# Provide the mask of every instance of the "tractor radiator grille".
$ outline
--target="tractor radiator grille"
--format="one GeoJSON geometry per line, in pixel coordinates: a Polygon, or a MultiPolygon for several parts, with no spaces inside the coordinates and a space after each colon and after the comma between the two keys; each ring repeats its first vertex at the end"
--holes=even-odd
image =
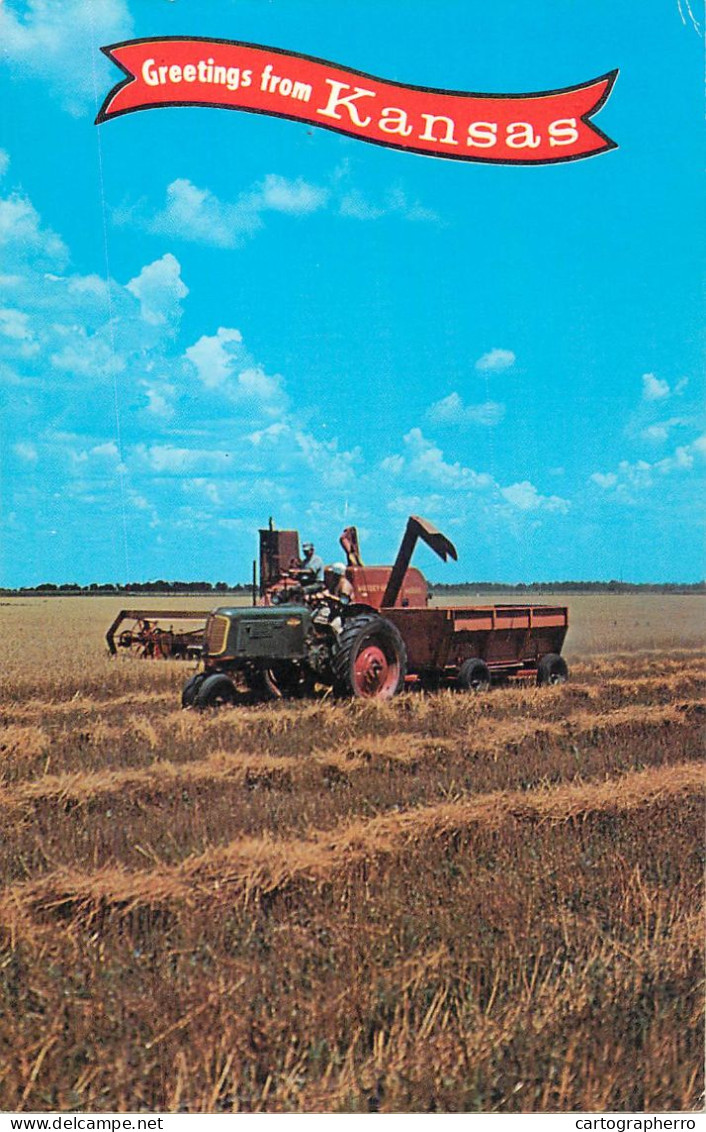
{"type": "Polygon", "coordinates": [[[216,614],[209,618],[206,629],[205,641],[207,654],[211,656],[217,656],[221,654],[225,651],[229,627],[229,622],[228,618],[216,614]]]}

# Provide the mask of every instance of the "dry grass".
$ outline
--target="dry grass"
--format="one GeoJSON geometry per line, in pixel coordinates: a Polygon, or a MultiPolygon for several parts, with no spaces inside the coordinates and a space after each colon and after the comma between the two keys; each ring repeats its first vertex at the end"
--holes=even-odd
{"type": "Polygon", "coordinates": [[[190,666],[106,659],[101,638],[118,604],[112,599],[18,599],[0,609],[9,667],[0,698],[0,945],[0,1109],[231,1111],[533,1111],[694,1109],[702,1097],[702,769],[705,657],[698,649],[698,599],[653,597],[571,598],[573,681],[562,688],[505,687],[480,696],[407,694],[390,704],[310,702],[238,708],[205,718],[178,710],[179,689],[190,666]]]}

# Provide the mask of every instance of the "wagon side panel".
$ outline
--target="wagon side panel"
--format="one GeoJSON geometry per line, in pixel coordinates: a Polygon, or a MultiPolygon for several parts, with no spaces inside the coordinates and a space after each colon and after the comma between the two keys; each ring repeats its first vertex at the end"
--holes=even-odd
{"type": "Polygon", "coordinates": [[[452,674],[468,658],[481,658],[492,670],[533,670],[543,655],[553,652],[560,653],[568,627],[568,615],[565,607],[479,606],[420,609],[394,609],[385,611],[385,616],[397,626],[405,642],[408,653],[408,671],[414,674],[432,670],[452,674]]]}

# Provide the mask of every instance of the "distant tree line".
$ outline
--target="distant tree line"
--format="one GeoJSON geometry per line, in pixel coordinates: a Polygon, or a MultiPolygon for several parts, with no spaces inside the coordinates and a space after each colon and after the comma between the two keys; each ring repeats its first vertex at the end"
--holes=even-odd
{"type": "MultiPolygon", "coordinates": [[[[706,592],[706,582],[688,583],[634,583],[612,580],[608,582],[592,581],[585,582],[573,581],[538,582],[513,584],[492,582],[430,583],[429,589],[435,594],[455,593],[472,596],[481,593],[516,594],[570,593],[623,594],[652,592],[656,593],[699,594],[706,592]]],[[[251,583],[235,583],[199,581],[169,581],[161,579],[149,582],[91,584],[84,586],[74,583],[57,584],[49,582],[30,587],[0,588],[0,595],[72,595],[189,594],[239,594],[251,592],[251,583]]]]}
{"type": "Polygon", "coordinates": [[[536,582],[511,584],[492,582],[471,582],[452,584],[431,584],[430,588],[436,595],[451,592],[471,595],[483,592],[520,594],[563,593],[638,593],[652,592],[657,593],[696,594],[706,592],[706,582],[686,583],[634,583],[612,580],[608,582],[592,581],[558,581],[542,583],[536,582]]]}
{"type": "Polygon", "coordinates": [[[0,588],[0,593],[5,595],[20,594],[64,595],[69,594],[83,595],[158,594],[186,594],[235,593],[250,592],[251,584],[231,584],[221,581],[214,583],[206,581],[168,581],[160,579],[152,582],[137,582],[124,584],[116,583],[94,583],[84,586],[75,583],[55,584],[49,582],[30,587],[8,588],[0,588]]]}

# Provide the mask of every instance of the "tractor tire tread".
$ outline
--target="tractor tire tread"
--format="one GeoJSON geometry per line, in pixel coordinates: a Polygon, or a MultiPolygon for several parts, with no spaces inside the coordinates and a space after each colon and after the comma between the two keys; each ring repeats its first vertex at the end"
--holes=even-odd
{"type": "Polygon", "coordinates": [[[334,677],[334,691],[337,695],[350,697],[358,695],[351,679],[351,672],[356,648],[365,632],[372,626],[379,625],[378,631],[382,632],[394,649],[399,667],[399,676],[392,695],[397,694],[404,686],[407,664],[407,651],[400,633],[394,624],[376,613],[364,612],[351,617],[345,622],[338,639],[332,658],[332,666],[334,677]]]}

